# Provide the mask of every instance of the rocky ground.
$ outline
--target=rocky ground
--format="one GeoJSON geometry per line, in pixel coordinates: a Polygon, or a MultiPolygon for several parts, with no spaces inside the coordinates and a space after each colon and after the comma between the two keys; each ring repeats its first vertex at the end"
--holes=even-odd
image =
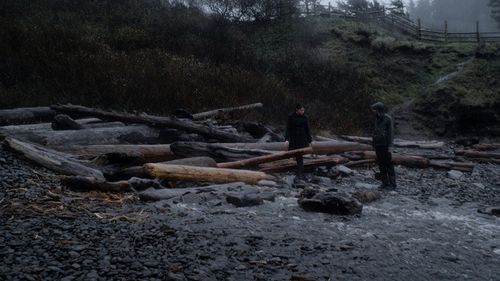
{"type": "MultiPolygon", "coordinates": [[[[188,194],[157,202],[142,202],[135,194],[77,193],[61,190],[58,175],[18,159],[9,152],[0,149],[0,280],[405,280],[500,280],[500,218],[491,215],[479,213],[478,209],[500,205],[500,167],[483,163],[457,179],[451,178],[446,171],[397,168],[400,180],[397,191],[382,191],[380,200],[364,205],[362,215],[349,217],[303,211],[296,203],[301,188],[291,185],[293,176],[285,176],[279,185],[260,189],[273,194],[274,202],[266,201],[261,205],[238,208],[227,202],[224,194],[215,190],[188,194]]],[[[363,167],[350,174],[327,173],[333,178],[311,176],[305,186],[326,191],[352,191],[358,189],[375,189],[374,167],[363,167]]]]}

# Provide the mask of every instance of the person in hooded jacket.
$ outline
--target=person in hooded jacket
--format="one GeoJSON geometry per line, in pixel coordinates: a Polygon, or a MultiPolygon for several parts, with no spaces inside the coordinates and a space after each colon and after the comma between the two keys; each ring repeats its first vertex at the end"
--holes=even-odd
{"type": "MultiPolygon", "coordinates": [[[[287,122],[285,136],[285,145],[288,145],[288,150],[292,150],[307,147],[311,144],[312,140],[307,116],[304,114],[305,110],[301,103],[296,105],[295,112],[289,115],[287,122]]],[[[296,157],[297,165],[297,178],[303,178],[304,169],[303,160],[303,156],[296,157]]]]}
{"type": "Polygon", "coordinates": [[[375,117],[372,138],[372,144],[376,154],[377,163],[379,167],[382,184],[380,188],[396,189],[396,176],[393,163],[392,162],[392,155],[389,150],[393,145],[393,120],[389,115],[385,113],[385,107],[383,103],[377,102],[370,107],[375,117]]]}

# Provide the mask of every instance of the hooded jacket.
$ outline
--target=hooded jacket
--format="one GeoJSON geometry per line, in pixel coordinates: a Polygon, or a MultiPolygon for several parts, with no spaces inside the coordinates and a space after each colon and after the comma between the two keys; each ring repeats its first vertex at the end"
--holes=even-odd
{"type": "Polygon", "coordinates": [[[385,114],[385,107],[383,103],[377,102],[370,107],[376,111],[376,116],[374,124],[373,132],[372,137],[372,143],[373,147],[389,147],[393,145],[393,121],[391,117],[387,114],[385,114]]]}
{"type": "Polygon", "coordinates": [[[288,118],[285,135],[285,139],[289,142],[289,149],[291,150],[306,147],[312,142],[312,138],[310,132],[308,119],[306,115],[300,115],[296,113],[292,113],[288,118]]]}

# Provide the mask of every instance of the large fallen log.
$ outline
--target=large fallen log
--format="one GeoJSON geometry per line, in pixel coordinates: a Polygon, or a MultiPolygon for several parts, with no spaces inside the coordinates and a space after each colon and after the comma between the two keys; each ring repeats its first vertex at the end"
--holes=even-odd
{"type": "Polygon", "coordinates": [[[114,154],[120,154],[125,155],[130,159],[135,159],[133,163],[138,163],[142,164],[154,162],[159,162],[171,160],[176,158],[172,152],[169,144],[147,145],[116,144],[118,145],[100,145],[78,146],[80,145],[62,146],[58,147],[58,150],[75,155],[83,159],[92,159],[103,155],[114,154]]]}
{"type": "Polygon", "coordinates": [[[255,184],[259,181],[266,179],[273,180],[275,178],[262,172],[249,171],[243,170],[227,169],[187,166],[149,163],[144,165],[146,172],[151,176],[163,179],[177,181],[211,182],[216,183],[225,183],[242,181],[246,183],[255,184]]]}
{"type": "MultiPolygon", "coordinates": [[[[15,132],[32,132],[49,131],[53,130],[52,127],[52,123],[37,123],[33,124],[12,125],[4,126],[0,126],[0,130],[14,133],[15,132]]],[[[84,128],[89,129],[94,128],[113,127],[126,126],[121,122],[103,122],[99,119],[95,118],[87,118],[83,119],[79,119],[75,120],[75,121],[84,128]]]]}
{"type": "Polygon", "coordinates": [[[44,147],[7,137],[4,142],[7,147],[22,155],[33,162],[56,172],[68,175],[75,175],[96,178],[100,180],[105,180],[102,172],[93,168],[86,166],[85,163],[71,158],[67,155],[44,147]]]}
{"type": "Polygon", "coordinates": [[[48,107],[32,107],[28,108],[24,108],[6,109],[0,110],[0,126],[9,125],[23,124],[37,122],[49,121],[55,116],[55,112],[48,107]]]}
{"type": "MultiPolygon", "coordinates": [[[[428,141],[411,141],[398,139],[394,139],[394,146],[397,147],[413,148],[430,149],[435,149],[443,147],[445,143],[441,141],[434,141],[436,140],[428,141]]],[[[367,137],[351,136],[341,135],[343,136],[339,136],[339,137],[348,141],[363,143],[371,145],[372,143],[372,138],[367,137]]]]}
{"type": "Polygon", "coordinates": [[[159,130],[145,125],[130,125],[132,126],[98,128],[75,130],[56,131],[48,130],[21,132],[14,130],[9,130],[4,127],[0,129],[0,135],[8,136],[19,139],[40,144],[47,146],[54,147],[72,145],[87,145],[104,144],[143,143],[149,143],[157,141],[159,136],[159,130]]]}
{"type": "MultiPolygon", "coordinates": [[[[191,158],[186,158],[174,160],[170,161],[160,162],[160,164],[183,165],[187,166],[204,167],[217,167],[217,163],[212,158],[208,157],[193,157],[191,158]]],[[[143,166],[134,166],[129,168],[118,169],[116,171],[109,175],[109,177],[114,178],[123,178],[123,179],[135,177],[142,178],[147,178],[150,176],[146,172],[143,166]]]]}
{"type": "Polygon", "coordinates": [[[429,166],[434,168],[441,169],[453,170],[457,170],[465,172],[469,172],[473,170],[476,164],[472,163],[457,162],[447,161],[435,161],[431,160],[429,163],[429,166]]]}
{"type": "Polygon", "coordinates": [[[312,147],[308,147],[289,151],[270,154],[253,158],[236,161],[232,162],[220,163],[217,166],[220,168],[239,168],[255,166],[259,164],[264,163],[271,162],[283,159],[295,157],[313,153],[312,147]]]}
{"type": "Polygon", "coordinates": [[[492,143],[490,144],[479,144],[473,145],[473,149],[475,150],[482,151],[488,151],[500,149],[500,143],[492,143]]]}
{"type": "MultiPolygon", "coordinates": [[[[304,169],[307,171],[314,167],[325,166],[333,166],[345,163],[349,160],[337,155],[322,157],[315,159],[304,159],[304,169]]],[[[269,163],[260,164],[259,167],[261,171],[266,172],[271,172],[275,173],[284,172],[291,170],[297,167],[295,160],[288,159],[269,163]]]]}
{"type": "Polygon", "coordinates": [[[128,123],[138,123],[147,124],[151,126],[173,128],[183,130],[185,131],[202,135],[208,138],[217,139],[224,142],[254,142],[255,140],[244,137],[234,134],[217,130],[208,126],[197,124],[192,122],[171,117],[164,117],[148,115],[146,114],[136,115],[125,113],[120,113],[112,112],[75,105],[54,105],[50,107],[55,111],[71,114],[78,114],[86,116],[91,116],[106,120],[122,121],[128,123]]]}
{"type": "MultiPolygon", "coordinates": [[[[418,156],[406,155],[402,155],[393,153],[392,156],[392,162],[397,165],[401,165],[413,168],[425,168],[429,167],[429,159],[422,157],[418,156]]],[[[363,159],[376,159],[376,153],[372,151],[366,151],[362,152],[363,159]]]]}
{"type": "Polygon", "coordinates": [[[177,157],[196,157],[205,156],[210,157],[214,159],[219,162],[236,161],[270,154],[271,152],[261,150],[251,149],[239,149],[226,147],[224,144],[215,144],[195,142],[176,142],[170,145],[171,150],[177,157]]]}
{"type": "Polygon", "coordinates": [[[263,107],[263,103],[256,103],[252,104],[246,105],[241,106],[224,108],[217,109],[199,113],[195,114],[193,114],[193,119],[195,120],[199,120],[218,116],[219,115],[225,114],[237,111],[241,111],[245,110],[261,108],[263,107]]]}
{"type": "Polygon", "coordinates": [[[458,150],[454,152],[458,155],[464,156],[468,158],[472,158],[491,159],[500,159],[500,153],[488,152],[482,152],[471,150],[458,150]]]}

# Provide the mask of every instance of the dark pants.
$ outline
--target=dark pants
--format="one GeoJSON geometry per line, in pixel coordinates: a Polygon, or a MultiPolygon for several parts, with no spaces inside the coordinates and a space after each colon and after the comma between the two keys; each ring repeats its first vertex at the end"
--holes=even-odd
{"type": "Polygon", "coordinates": [[[296,158],[297,166],[297,170],[296,174],[299,178],[303,177],[304,169],[303,160],[303,156],[297,156],[296,158]]]}
{"type": "Polygon", "coordinates": [[[392,155],[388,147],[375,147],[376,153],[377,162],[379,167],[381,179],[383,185],[396,187],[396,176],[393,163],[392,162],[392,155]]]}

